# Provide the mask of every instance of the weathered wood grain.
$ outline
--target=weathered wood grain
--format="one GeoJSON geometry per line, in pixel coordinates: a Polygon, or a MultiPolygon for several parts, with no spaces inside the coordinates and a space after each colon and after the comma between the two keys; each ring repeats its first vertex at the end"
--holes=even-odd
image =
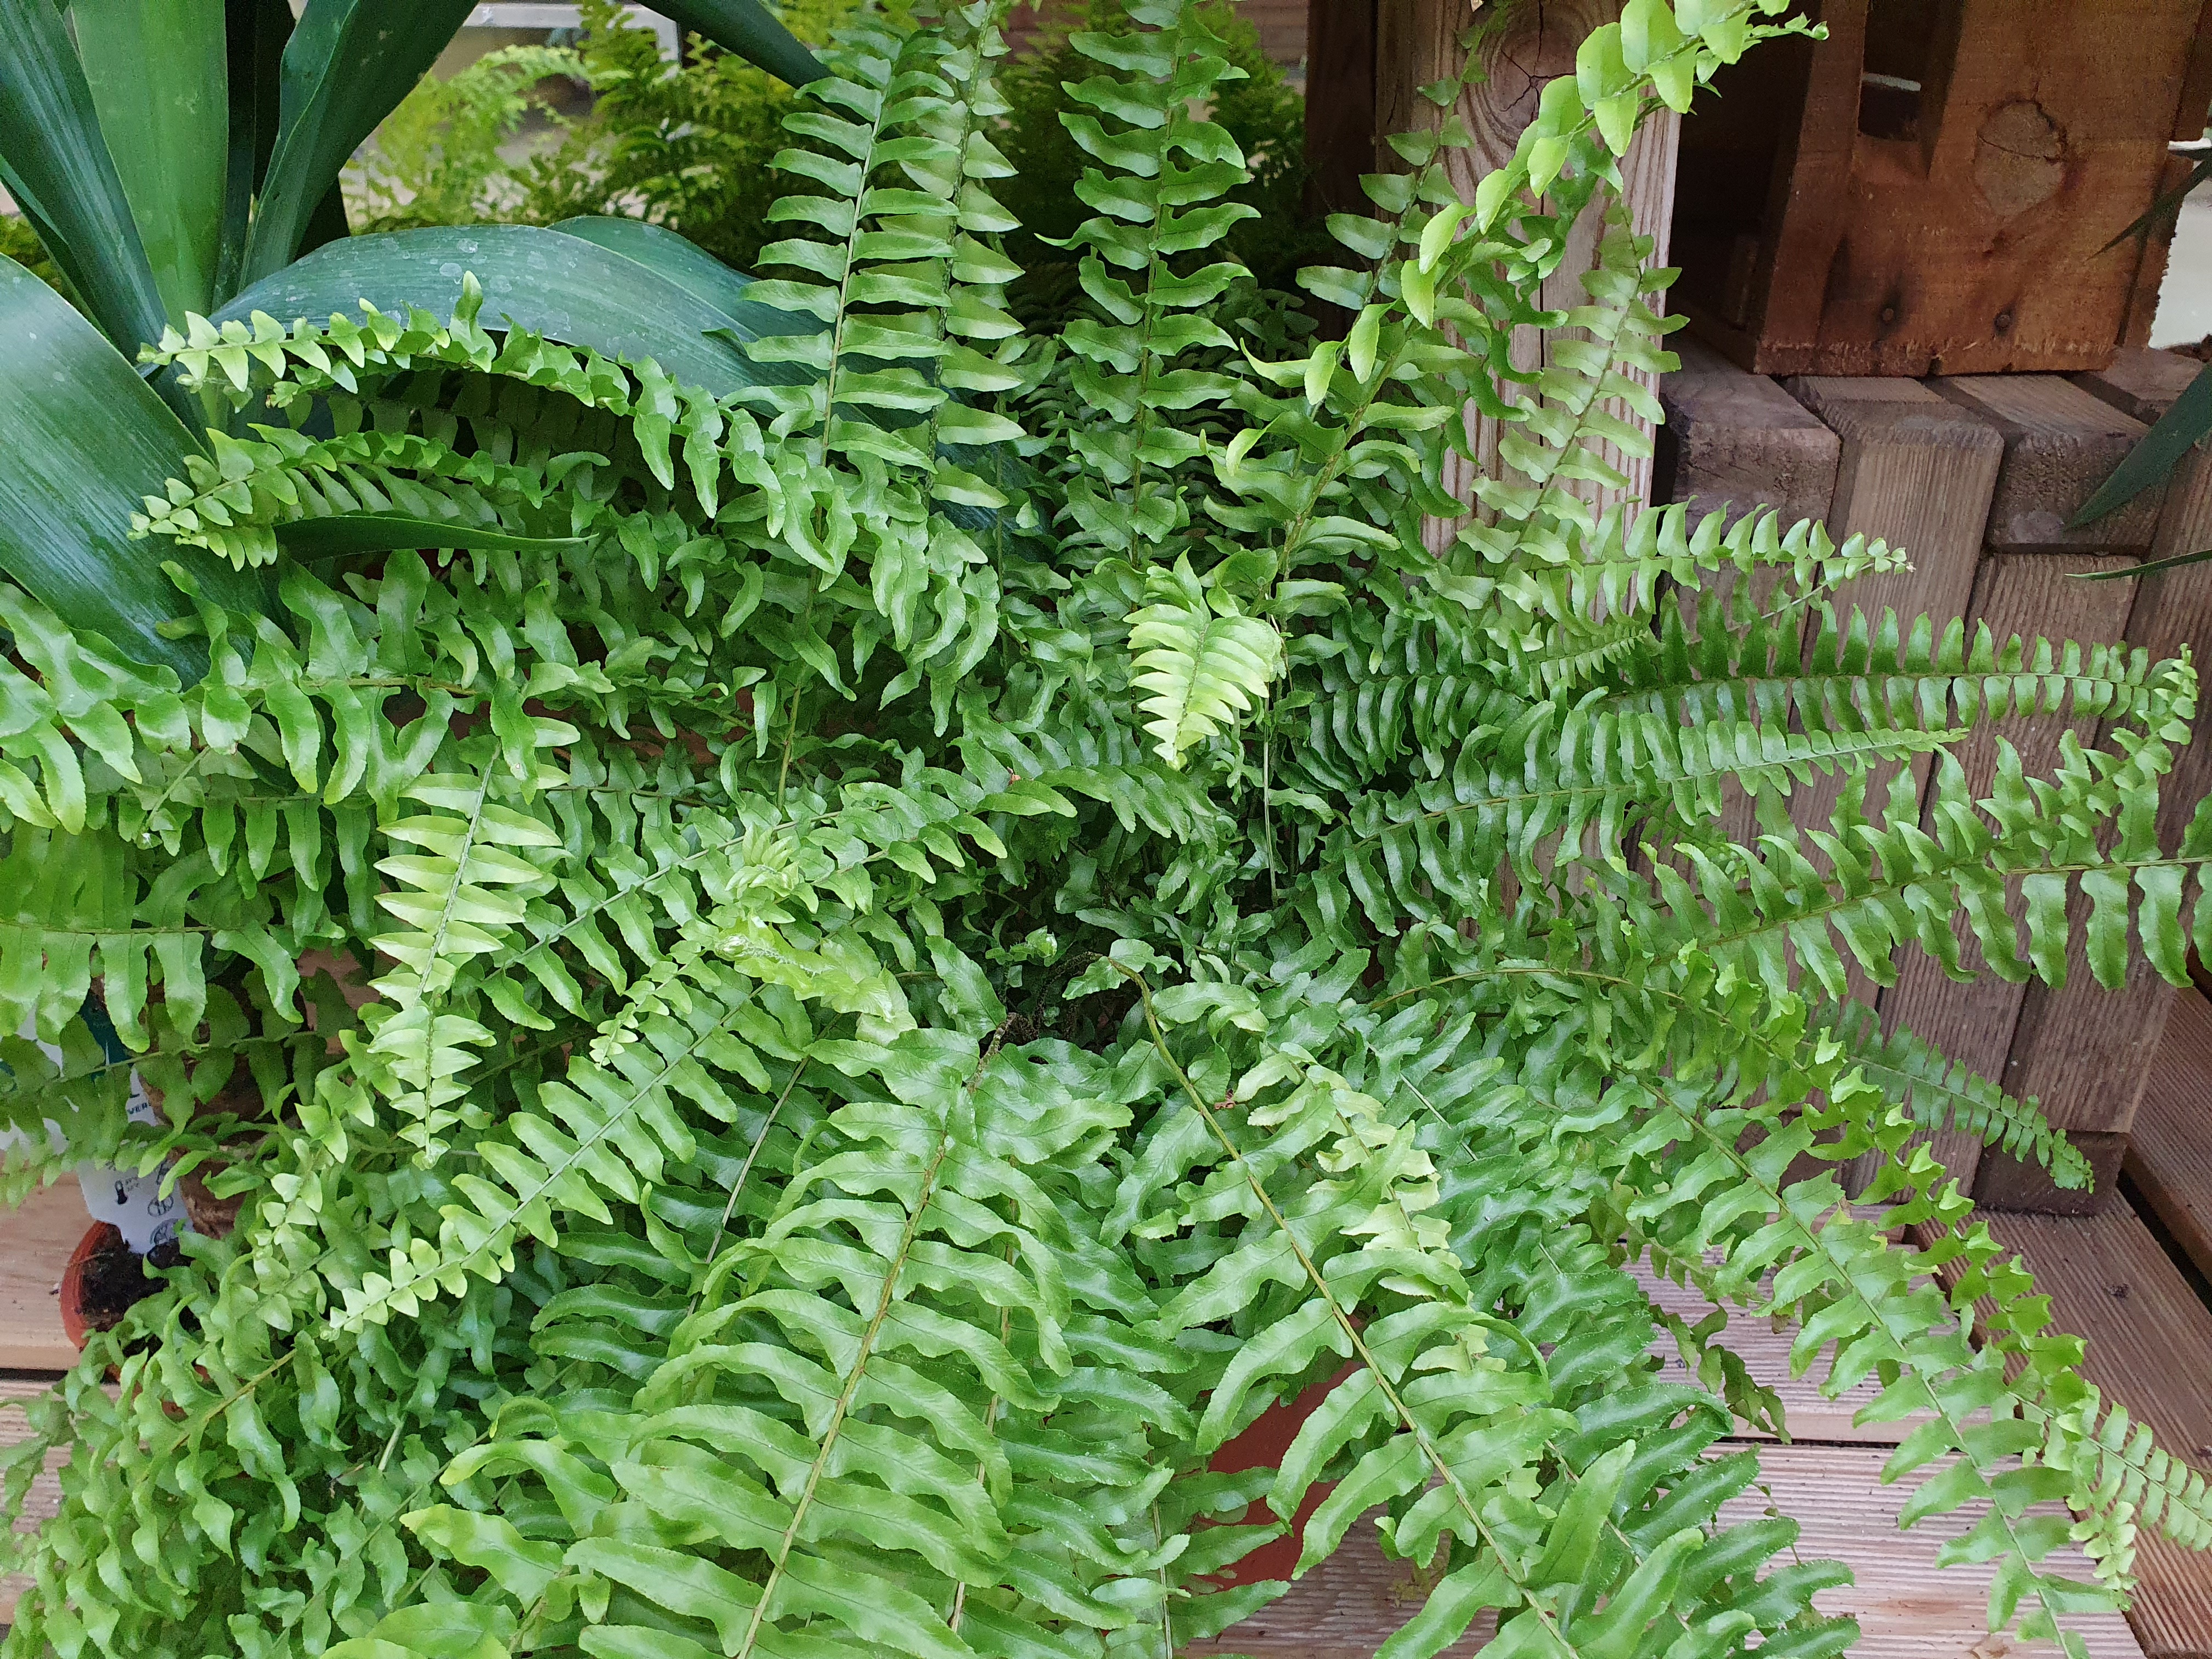
{"type": "Polygon", "coordinates": [[[76,1182],[70,1180],[36,1193],[15,1211],[0,1213],[0,1370],[62,1370],[76,1364],[76,1351],[62,1332],[57,1291],[67,1260],[91,1224],[76,1182]]]}
{"type": "Polygon", "coordinates": [[[1681,367],[1660,379],[1659,393],[1667,420],[1659,434],[1665,501],[1687,504],[1697,517],[1727,508],[1730,523],[1757,507],[1773,507],[1784,525],[1827,518],[1833,500],[1841,447],[1836,434],[1771,379],[1743,370],[1709,346],[1686,338],[1675,343],[1681,367]]]}
{"type": "Polygon", "coordinates": [[[2200,1271],[2212,1275],[2212,1003],[2193,987],[2177,992],[2140,1099],[2124,1165],[2147,1206],[2200,1271]]]}
{"type": "MultiPolygon", "coordinates": [[[[1885,610],[1896,611],[1903,632],[1917,616],[1929,616],[1938,633],[1950,619],[1965,615],[1972,598],[1985,522],[2004,445],[1994,422],[1909,380],[1805,377],[1786,382],[1786,388],[1840,440],[1837,481],[1829,517],[1830,532],[1838,538],[1858,533],[1881,538],[1910,555],[1911,569],[1866,575],[1838,590],[1835,603],[1842,614],[1856,606],[1878,625],[1885,610]]],[[[1832,820],[1843,782],[1837,777],[1818,777],[1792,793],[1790,817],[1801,828],[1826,829],[1832,820]]],[[[1880,815],[1896,769],[1874,775],[1867,793],[1871,814],[1880,815]]],[[[1853,994],[1872,1001],[1872,984],[1854,970],[1853,994]]],[[[1923,762],[1912,769],[1916,779],[1926,774],[1923,762]]]]}
{"type": "MultiPolygon", "coordinates": [[[[1622,0],[1535,0],[1511,9],[1480,46],[1486,77],[1463,94],[1455,109],[1475,142],[1471,149],[1446,153],[1446,175],[1462,198],[1471,201],[1480,178],[1510,158],[1520,135],[1534,117],[1544,85],[1575,72],[1577,50],[1593,29],[1620,15],[1622,0]]],[[[1464,54],[1457,41],[1471,19],[1465,0],[1377,0],[1376,112],[1379,133],[1434,128],[1446,114],[1418,91],[1424,85],[1459,73],[1464,54]]],[[[1662,109],[1646,120],[1620,164],[1623,202],[1639,234],[1655,237],[1651,264],[1666,264],[1680,118],[1662,109]]],[[[1581,278],[1593,268],[1601,227],[1595,207],[1577,224],[1562,261],[1543,287],[1542,304],[1562,310],[1587,301],[1581,278]]],[[[1445,473],[1446,486],[1472,505],[1474,480],[1499,469],[1498,442],[1505,423],[1468,411],[1474,465],[1455,457],[1445,473]]],[[[1627,456],[1609,443],[1599,446],[1600,457],[1625,474],[1629,483],[1619,489],[1579,483],[1571,487],[1600,510],[1622,503],[1640,504],[1650,499],[1651,461],[1648,456],[1627,456]]],[[[1517,330],[1510,353],[1516,368],[1540,369],[1555,344],[1571,334],[1517,330]]],[[[1437,520],[1427,529],[1431,547],[1448,545],[1456,526],[1437,520]]],[[[1615,403],[1607,410],[1649,431],[1649,425],[1615,403]]]]}
{"type": "MultiPolygon", "coordinates": [[[[2174,992],[2137,957],[2131,959],[2126,985],[2116,994],[2095,986],[2078,944],[2069,954],[2069,981],[2063,988],[2029,988],[2006,1073],[2006,1087],[2038,1095],[2057,1123],[2099,1137],[2124,1137],[2133,1123],[2145,1073],[2155,1053],[2174,992]]],[[[2124,637],[2159,660],[2191,654],[2201,666],[2212,654],[2212,562],[2154,573],[2139,580],[2124,637]]],[[[2202,367],[2168,353],[2125,353],[2106,374],[2080,376],[2079,387],[2138,422],[2155,422],[2202,367]]],[[[2201,444],[2183,459],[2167,484],[2147,556],[2154,561],[2212,547],[2212,450],[2201,444]]],[[[2182,748],[2161,790],[2157,826],[2165,845],[2176,845],[2198,800],[2212,791],[2212,743],[2200,739],[2182,748]]],[[[2064,1208],[2068,1198],[2026,1170],[2008,1171],[2002,1202],[2064,1208]]],[[[2117,1166],[2125,1141],[2084,1139],[2117,1166]]],[[[2071,611],[2055,612],[2053,627],[2080,632],[2071,611]]],[[[2109,747],[2118,722],[2106,722],[2096,739],[2109,747]]]]}
{"type": "MultiPolygon", "coordinates": [[[[1882,992],[1879,1003],[1886,1030],[1907,1030],[1935,1043],[1949,1057],[1992,1081],[2006,1077],[2029,987],[2008,981],[1989,971],[1978,941],[1962,915],[1954,915],[1951,925],[1966,981],[1955,980],[1934,958],[1917,948],[1901,953],[1896,983],[1882,992]]],[[[2131,568],[2134,559],[2001,554],[1983,560],[1968,609],[1968,625],[1986,624],[2000,641],[2059,627],[2069,637],[2115,642],[2124,635],[2132,602],[2131,584],[2120,580],[2086,583],[2072,580],[2078,573],[2131,568]]],[[[2045,775],[2057,765],[2065,735],[2087,743],[2094,736],[2097,720],[2043,716],[2010,720],[1977,731],[1952,749],[1975,799],[1985,798],[1991,790],[2002,739],[2013,744],[2029,775],[2045,775]]],[[[1936,1154],[1969,1191],[1985,1152],[1969,1136],[1946,1134],[1935,1138],[1936,1154]]],[[[2014,893],[2010,907],[2015,924],[2025,921],[2025,906],[2014,893]]],[[[1923,816],[1922,829],[1934,834],[1933,816],[1923,816]]]]}
{"type": "MultiPolygon", "coordinates": [[[[2051,1301],[2055,1326],[2089,1340],[2082,1371],[2106,1396],[2151,1426],[2168,1452],[2212,1471],[2212,1316],[2124,1200],[2096,1217],[2081,1219],[2010,1214],[1984,1216],[1995,1237],[2021,1255],[2051,1301]]],[[[2130,1620],[2148,1659],[2212,1659],[2212,1554],[2182,1551],[2146,1534],[2138,1558],[2139,1591],[2130,1620]]]]}
{"type": "Polygon", "coordinates": [[[2154,486],[2118,511],[2081,528],[2068,528],[2069,521],[2148,430],[2145,424],[2062,376],[2048,374],[1993,374],[1936,379],[1929,388],[1990,417],[2000,428],[2006,447],[1990,511],[1985,543],[1995,552],[2130,551],[2148,549],[2154,535],[2165,489],[2154,486]]]}
{"type": "MultiPolygon", "coordinates": [[[[1759,1448],[1761,1479],[1775,1510],[1802,1522],[1795,1553],[1798,1559],[1841,1559],[1852,1568],[1856,1583],[1815,1595],[1820,1612],[1857,1618],[1863,1638],[1850,1651],[1856,1659],[2000,1659],[2000,1656],[2057,1655],[2057,1646],[2022,1647],[1990,1636],[1984,1608],[1992,1566],[1936,1568],[1935,1557],[1943,1540],[1963,1534],[1976,1517],[1970,1512],[1930,1518],[1905,1531],[1898,1524],[1900,1510],[1921,1476],[1884,1486],[1880,1475],[1888,1449],[1877,1446],[1771,1445],[1759,1448]]],[[[2134,1659],[2144,1651],[2123,1615],[2073,1616],[2063,1622],[2081,1635],[2093,1659],[2134,1659]]],[[[1722,1509],[1724,1523],[1749,1519],[1765,1512],[1766,1496],[1755,1488],[1722,1509]]],[[[2070,1549],[2052,1558],[2053,1567],[2086,1579],[2089,1564],[2070,1549]]]]}
{"type": "Polygon", "coordinates": [[[2202,0],[1957,0],[1942,7],[1825,0],[1819,15],[1826,36],[1798,62],[1754,53],[1716,82],[1719,103],[1767,99],[1762,147],[1723,131],[1741,170],[1707,186],[1687,288],[1700,297],[1701,325],[1747,366],[1765,372],[1912,375],[2096,368],[2140,332],[2138,297],[2156,286],[2164,248],[2111,240],[2151,203],[2170,167],[2166,145],[2178,123],[2203,117],[2191,48],[2203,26],[2202,0]],[[1787,70],[1795,95],[1776,100],[1760,83],[1787,70]]]}

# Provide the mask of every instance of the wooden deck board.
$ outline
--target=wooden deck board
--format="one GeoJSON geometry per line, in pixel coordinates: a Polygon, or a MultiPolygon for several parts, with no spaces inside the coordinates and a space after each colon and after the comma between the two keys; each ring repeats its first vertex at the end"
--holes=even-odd
{"type": "MultiPolygon", "coordinates": [[[[2131,1208],[2118,1200],[2104,1215],[2078,1219],[1994,1212],[1985,1216],[1995,1236],[2021,1255],[2051,1301],[2057,1328],[2089,1339],[2083,1372],[2105,1395],[2153,1428],[2167,1450],[2204,1468],[2212,1468],[2212,1316],[2131,1208]]],[[[2138,1558],[2139,1589],[2130,1620],[2148,1659],[2212,1659],[2212,1554],[2184,1551],[2146,1534],[2138,1558]]]]}
{"type": "Polygon", "coordinates": [[[2212,1003],[2192,987],[2177,994],[2140,1101],[2125,1167],[2148,1206],[2182,1250],[2204,1272],[2212,1275],[2212,1003]]]}
{"type": "Polygon", "coordinates": [[[75,1364],[77,1352],[63,1332],[56,1292],[69,1257],[91,1224],[81,1194],[73,1180],[38,1191],[16,1210],[0,1214],[0,1370],[61,1371],[75,1364]]]}

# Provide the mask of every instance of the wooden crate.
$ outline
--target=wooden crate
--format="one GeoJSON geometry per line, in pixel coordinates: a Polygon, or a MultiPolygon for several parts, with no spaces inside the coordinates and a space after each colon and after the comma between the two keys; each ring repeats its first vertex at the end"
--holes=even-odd
{"type": "Polygon", "coordinates": [[[2197,0],[1808,0],[1827,38],[1765,44],[1721,74],[1685,121],[1673,243],[1685,276],[1674,293],[1702,334],[1743,365],[1769,374],[1911,375],[2100,369],[2123,343],[2144,343],[2166,258],[2164,240],[2104,246],[2148,207],[2174,169],[2168,141],[2197,137],[2212,91],[2212,8],[2197,0]]]}

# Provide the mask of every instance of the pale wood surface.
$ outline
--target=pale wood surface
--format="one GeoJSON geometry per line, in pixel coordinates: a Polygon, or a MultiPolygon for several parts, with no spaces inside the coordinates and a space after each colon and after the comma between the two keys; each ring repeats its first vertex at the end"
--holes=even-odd
{"type": "Polygon", "coordinates": [[[1992,418],[2004,436],[2005,452],[1990,512],[1985,542],[1993,550],[2019,552],[2067,550],[2117,551],[2148,548],[2153,536],[2164,490],[2155,485],[2118,511],[2076,530],[2067,523],[2147,431],[2146,425],[2062,376],[2048,374],[1995,374],[1945,378],[1929,382],[1932,389],[1992,418]]]}
{"type": "Polygon", "coordinates": [[[2212,1275],[2212,1003],[2192,987],[2178,991],[2140,1098],[2125,1168],[2147,1203],[2179,1248],[2205,1273],[2212,1275]]]}
{"type": "Polygon", "coordinates": [[[62,1332],[57,1291],[67,1260],[92,1224],[74,1180],[40,1190],[13,1212],[0,1212],[0,1370],[62,1371],[75,1364],[77,1352],[62,1332]]]}
{"type": "MultiPolygon", "coordinates": [[[[1463,94],[1455,109],[1475,143],[1471,149],[1446,152],[1445,173],[1461,198],[1470,201],[1481,178],[1510,159],[1549,81],[1575,73],[1577,49],[1594,28],[1620,18],[1623,0],[1544,0],[1513,9],[1481,46],[1486,78],[1463,94]]],[[[1464,55],[1457,40],[1472,19],[1466,0],[1377,0],[1376,120],[1379,135],[1435,127],[1445,113],[1418,93],[1419,87],[1459,73],[1464,55]]],[[[1638,233],[1656,239],[1650,265],[1667,264],[1680,118],[1662,108],[1646,120],[1620,161],[1623,201],[1638,233]]],[[[1580,279],[1594,266],[1601,226],[1595,204],[1571,233],[1566,254],[1541,291],[1546,307],[1566,310],[1588,300],[1580,279]]],[[[1469,410],[1466,419],[1478,459],[1472,468],[1456,457],[1447,465],[1445,485],[1472,505],[1474,477],[1498,472],[1498,443],[1504,424],[1469,410]]],[[[1626,456],[1607,442],[1597,453],[1629,479],[1621,489],[1577,483],[1570,487],[1598,508],[1650,500],[1651,459],[1626,456]]],[[[1542,368],[1551,346],[1574,331],[1547,337],[1535,329],[1516,330],[1510,356],[1519,369],[1542,368]]],[[[1457,526],[1435,520],[1426,532],[1431,547],[1447,546],[1457,526]]],[[[1620,404],[1607,410],[1649,432],[1650,427],[1620,404]]],[[[1654,377],[1632,370],[1631,377],[1654,385],[1654,377]]],[[[1499,388],[1510,401],[1518,401],[1510,385],[1499,388]]]]}
{"type": "MultiPolygon", "coordinates": [[[[2212,1469],[2212,1316],[2124,1200],[2097,1217],[2080,1219],[1996,1213],[1984,1216],[1996,1237],[2021,1255],[2051,1301],[2056,1328],[2089,1339],[2082,1372],[2112,1401],[2124,1404],[2158,1434],[2164,1449],[2203,1469],[2212,1469]]],[[[2182,1551],[2146,1534],[2138,1558],[2139,1593],[2130,1620],[2149,1659],[2204,1659],[2212,1655],[2212,1554],[2182,1551]]]]}
{"type": "MultiPolygon", "coordinates": [[[[2069,983],[2062,988],[2031,988],[2023,1003],[2018,1037],[2003,1079],[2008,1090],[2037,1095],[2056,1122],[2070,1128],[2124,1133],[2134,1122],[2144,1075],[2158,1047],[2173,992],[2135,956],[2125,988],[2116,995],[2095,986],[2078,946],[2069,952],[2069,983]]],[[[2212,659],[2212,562],[2153,574],[2136,582],[2095,585],[2137,588],[2124,637],[2160,660],[2191,653],[2200,669],[2212,659]]],[[[2104,374],[2079,376],[2079,386],[2140,424],[2157,420],[2203,366],[2168,352],[2128,351],[2104,374]]],[[[2147,555],[2154,561],[2212,547],[2212,451],[2201,444],[2183,459],[2168,482],[2147,555]]],[[[2212,791],[2212,743],[2202,737],[2182,750],[2161,789],[2158,827],[2165,845],[2176,845],[2197,801],[2212,791]]],[[[2080,631],[2075,617],[2085,596],[2076,593],[2057,614],[2069,634],[2080,631]]],[[[2107,722],[2097,739],[2108,745],[2117,722],[2107,722]]]]}
{"type": "Polygon", "coordinates": [[[1834,493],[1841,443],[1833,433],[1768,377],[1752,374],[1698,341],[1677,339],[1680,368],[1662,378],[1659,390],[1667,420],[1660,441],[1673,451],[1672,501],[1688,504],[1697,516],[1727,507],[1730,523],[1756,507],[1773,507],[1784,524],[1827,518],[1834,493]]]}
{"type": "MultiPolygon", "coordinates": [[[[1918,1422],[1918,1418],[1862,1426],[1852,1421],[1856,1412],[1876,1398],[1879,1388],[1870,1379],[1832,1399],[1824,1396],[1816,1379],[1826,1373],[1825,1361],[1816,1362],[1812,1376],[1793,1377],[1790,1354],[1793,1332],[1776,1330],[1771,1321],[1759,1319],[1742,1310],[1731,1307],[1729,1322],[1717,1342],[1741,1358],[1753,1378],[1776,1393],[1784,1407],[1784,1425],[1794,1442],[1895,1445],[1918,1422]]],[[[1660,1278],[1639,1263],[1636,1275],[1654,1303],[1695,1324],[1711,1312],[1711,1306],[1698,1291],[1660,1278]]],[[[1670,1380],[1691,1382],[1672,1336],[1663,1332],[1654,1348],[1665,1360],[1665,1374],[1670,1380]]],[[[1771,1434],[1740,1422],[1741,1438],[1772,1441],[1771,1434]]]]}
{"type": "MultiPolygon", "coordinates": [[[[1867,575],[1840,588],[1835,600],[1841,613],[1856,605],[1877,623],[1885,608],[1896,611],[1903,630],[1917,615],[1929,615],[1938,633],[1950,618],[1965,615],[1972,597],[1988,509],[2002,458],[2003,441],[1994,422],[1909,380],[1804,377],[1786,383],[1790,394],[1833,430],[1840,441],[1838,471],[1828,526],[1838,539],[1856,533],[1881,538],[1909,555],[1911,569],[1867,575]]],[[[1818,776],[1792,793],[1790,817],[1799,828],[1827,829],[1842,787],[1838,778],[1818,776]]],[[[1891,773],[1876,773],[1867,796],[1877,816],[1887,800],[1891,773]]],[[[1874,988],[1854,968],[1852,994],[1871,1002],[1874,988]]],[[[1925,776],[1924,762],[1913,767],[1916,777],[1925,776]]]]}
{"type": "MultiPolygon", "coordinates": [[[[1856,1583],[1818,1594],[1814,1604],[1824,1613],[1856,1617],[1863,1632],[1852,1653],[1858,1659],[1996,1659],[2012,1653],[2057,1653],[2055,1645],[2024,1646],[1988,1634],[1984,1609],[1992,1567],[1935,1567],[1936,1553],[1944,1540],[1964,1534],[1976,1516],[1972,1511],[1929,1518],[1905,1531],[1897,1525],[1902,1505],[1924,1474],[1885,1486],[1879,1477],[1888,1449],[1879,1446],[1798,1445],[1760,1448],[1761,1475],[1774,1509],[1802,1522],[1795,1553],[1800,1559],[1844,1559],[1853,1568],[1856,1583]]],[[[2081,1634],[2094,1659],[2134,1659],[2143,1652],[2124,1615],[2070,1617],[2065,1623],[2081,1634]]],[[[1746,1521],[1766,1511],[1768,1499],[1756,1487],[1722,1509],[1723,1522],[1746,1521]]],[[[2070,1550],[2052,1559],[2051,1566],[2081,1578],[2089,1576],[2086,1559],[2070,1550]]]]}
{"type": "MultiPolygon", "coordinates": [[[[2013,1051],[2028,986],[2008,982],[1987,971],[1980,945],[1961,914],[1951,921],[1963,968],[1976,975],[1970,982],[1954,980],[1931,957],[1915,948],[1900,953],[1897,983],[1882,992],[1879,1004],[1887,1030],[1905,1029],[1935,1042],[1948,1056],[1986,1078],[2002,1079],[2013,1051]]],[[[1984,623],[2000,641],[2062,629],[2068,637],[2117,642],[2124,635],[2133,599],[2128,580],[2083,583],[2072,579],[2078,573],[2129,568],[2134,559],[2002,554],[1982,560],[1967,611],[1968,626],[1984,623]]],[[[2009,719],[1972,733],[1953,748],[1975,799],[1990,794],[2002,738],[2014,744],[2029,776],[2046,775],[2057,764],[2065,734],[2087,743],[2094,736],[2096,720],[2044,716],[2009,719]]],[[[1982,1150],[1970,1137],[1947,1134],[1937,1137],[1936,1154],[1969,1190],[1982,1150]]],[[[2009,905],[2015,922],[2024,918],[2025,907],[2015,892],[2009,905]]],[[[1922,829],[1934,833],[1933,818],[1923,815],[1922,829]]]]}
{"type": "MultiPolygon", "coordinates": [[[[15,1403],[42,1395],[52,1386],[52,1378],[41,1376],[0,1376],[0,1448],[12,1447],[31,1437],[27,1419],[21,1410],[13,1409],[15,1403]]],[[[45,1470],[33,1478],[15,1529],[19,1533],[31,1531],[58,1513],[61,1501],[60,1468],[66,1460],[63,1454],[49,1453],[45,1470]]],[[[21,1575],[0,1576],[0,1626],[12,1620],[15,1601],[30,1580],[21,1575]]]]}

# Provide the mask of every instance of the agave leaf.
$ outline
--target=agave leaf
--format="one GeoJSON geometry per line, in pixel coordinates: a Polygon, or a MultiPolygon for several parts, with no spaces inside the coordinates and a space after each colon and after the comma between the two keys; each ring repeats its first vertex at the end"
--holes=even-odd
{"type": "MultiPolygon", "coordinates": [[[[131,366],[75,310],[20,265],[0,258],[0,570],[79,630],[100,634],[123,654],[145,664],[172,667],[189,684],[205,670],[205,653],[195,640],[162,638],[160,623],[191,615],[191,607],[161,569],[161,556],[149,543],[129,539],[130,517],[198,451],[192,436],[131,366]]],[[[203,595],[230,609],[249,612],[265,609],[262,581],[188,549],[169,551],[198,580],[203,595]]]]}
{"type": "Polygon", "coordinates": [[[827,70],[757,0],[671,0],[654,8],[685,28],[699,34],[796,87],[822,77],[827,70]]]}
{"type": "Polygon", "coordinates": [[[746,337],[816,331],[823,326],[814,319],[746,299],[756,279],[726,264],[679,234],[641,220],[605,216],[584,216],[559,222],[550,228],[588,241],[647,266],[752,331],[746,337]]]}
{"type": "Polygon", "coordinates": [[[295,25],[287,0],[227,0],[225,11],[228,106],[226,175],[216,269],[211,303],[228,298],[237,287],[252,208],[273,152],[281,118],[281,70],[283,56],[295,25]]]}
{"type": "Polygon", "coordinates": [[[2212,365],[2208,365],[2136,444],[2069,521],[2069,528],[2090,524],[2123,506],[2144,489],[2165,478],[2186,452],[2212,432],[2212,365]]]}
{"type": "Polygon", "coordinates": [[[223,0],[73,0],[71,9],[80,57],[100,125],[171,323],[181,325],[187,312],[205,313],[211,306],[224,198],[228,112],[223,0]]]}
{"type": "Polygon", "coordinates": [[[354,555],[428,549],[544,552],[583,544],[583,538],[533,538],[483,527],[402,514],[362,513],[334,514],[295,520],[276,526],[276,539],[288,556],[304,562],[354,555]]]}
{"type": "Polygon", "coordinates": [[[322,248],[239,294],[213,320],[246,319],[256,309],[283,319],[354,313],[364,299],[386,313],[403,315],[411,305],[442,319],[454,314],[465,273],[474,273],[485,294],[479,320],[488,329],[519,328],[623,360],[652,359],[678,381],[720,395],[759,384],[799,382],[804,372],[779,365],[755,365],[734,345],[708,336],[722,329],[741,340],[757,337],[765,317],[791,323],[787,314],[762,307],[750,323],[713,305],[654,269],[589,240],[526,225],[418,229],[353,238],[322,248]]]}
{"type": "Polygon", "coordinates": [[[2122,578],[2135,579],[2148,574],[2212,560],[2212,548],[2194,552],[2169,557],[2136,566],[2119,568],[2100,572],[2071,573],[2075,580],[2101,580],[2122,578]]]}
{"type": "Polygon", "coordinates": [[[310,0],[283,52],[281,82],[281,125],[244,252],[242,280],[256,283],[292,260],[346,160],[415,85],[469,14],[471,0],[310,0]]]}
{"type": "Polygon", "coordinates": [[[162,301],[120,177],[100,125],[93,95],[59,12],[50,0],[0,0],[0,178],[111,342],[125,353],[159,338],[165,321],[162,301]]]}

